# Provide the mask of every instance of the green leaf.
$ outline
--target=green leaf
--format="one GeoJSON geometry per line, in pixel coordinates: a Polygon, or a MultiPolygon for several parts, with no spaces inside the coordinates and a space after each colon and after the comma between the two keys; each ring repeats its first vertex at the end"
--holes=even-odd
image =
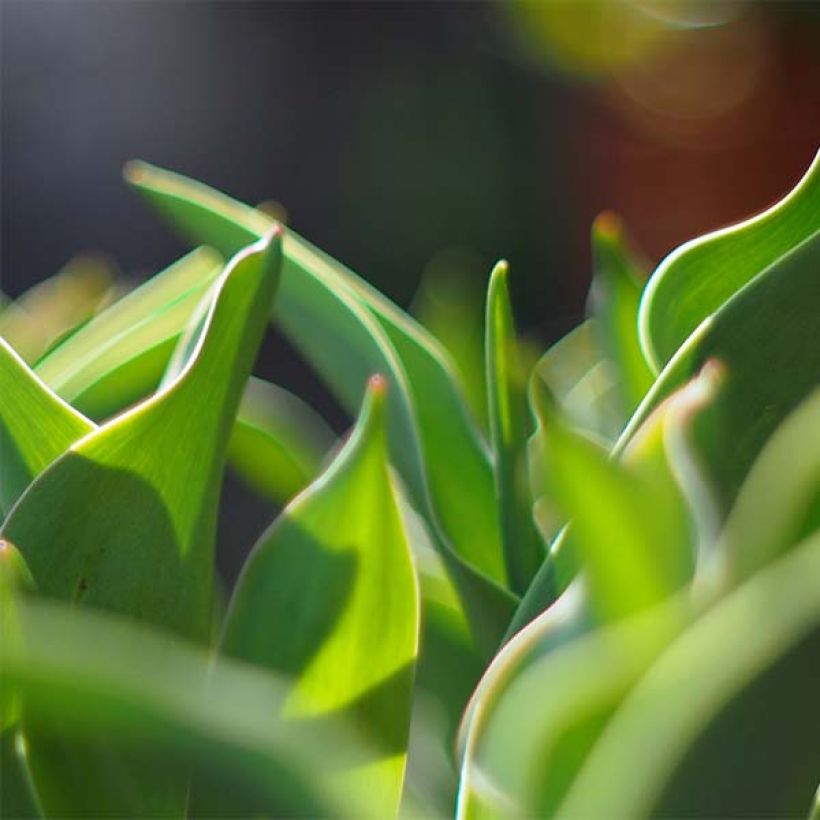
{"type": "Polygon", "coordinates": [[[32,480],[74,443],[94,430],[95,425],[52,392],[29,368],[4,339],[0,338],[0,453],[0,512],[7,513],[32,480]]]}
{"type": "Polygon", "coordinates": [[[516,336],[507,283],[508,263],[500,262],[492,272],[487,296],[485,349],[488,393],[489,425],[495,460],[495,483],[501,520],[504,554],[511,587],[519,594],[524,592],[543,558],[532,518],[532,501],[527,483],[526,452],[529,424],[525,392],[525,379],[518,353],[516,336]]]}
{"type": "MultiPolygon", "coordinates": [[[[215,664],[209,653],[177,639],[126,620],[50,602],[28,600],[19,606],[24,640],[15,643],[0,639],[0,680],[24,693],[26,730],[38,737],[54,737],[68,744],[52,772],[65,775],[66,781],[38,779],[37,785],[46,808],[54,804],[53,788],[66,787],[56,798],[71,800],[57,816],[156,816],[156,800],[131,768],[114,769],[115,759],[100,757],[98,764],[117,775],[116,801],[107,802],[108,794],[96,790],[92,771],[82,769],[86,751],[101,734],[111,739],[119,760],[129,759],[153,774],[189,772],[193,765],[227,800],[235,796],[257,816],[362,816],[369,809],[339,783],[345,768],[359,764],[367,749],[350,728],[329,719],[307,723],[283,719],[276,708],[287,696],[287,682],[266,672],[224,659],[215,664]]],[[[32,765],[42,764],[37,745],[30,739],[32,765]]]]}
{"type": "Polygon", "coordinates": [[[454,365],[466,400],[481,430],[487,431],[486,380],[484,354],[484,293],[477,278],[470,277],[460,266],[461,254],[456,253],[451,260],[449,253],[435,259],[423,274],[411,308],[412,315],[445,349],[454,365]]]}
{"type": "Polygon", "coordinates": [[[746,221],[701,237],[683,245],[664,260],[650,278],[640,310],[640,334],[644,353],[656,372],[666,365],[677,350],[702,322],[757,276],[820,229],[820,152],[805,175],[788,195],[769,209],[746,221]]]}
{"type": "MultiPolygon", "coordinates": [[[[820,596],[816,595],[820,576],[820,533],[816,533],[787,555],[762,571],[704,615],[668,648],[616,713],[596,745],[558,813],[559,817],[606,816],[639,818],[652,815],[659,798],[692,745],[717,722],[719,715],[749,687],[800,645],[815,653],[820,635],[820,596]]],[[[742,795],[752,784],[743,764],[753,765],[756,755],[765,752],[771,780],[757,794],[765,793],[768,805],[751,805],[741,797],[741,805],[721,804],[720,813],[739,815],[753,811],[784,816],[803,810],[816,781],[818,710],[815,685],[791,685],[786,702],[778,711],[792,728],[786,743],[777,743],[776,761],[770,754],[779,729],[763,714],[771,706],[759,704],[754,715],[744,714],[743,727],[759,726],[755,732],[735,732],[728,749],[710,765],[741,787],[734,792],[742,795]],[[789,795],[796,806],[776,803],[789,795]],[[806,752],[812,755],[813,765],[806,766],[806,752]],[[806,793],[793,789],[801,781],[806,793]]]]}
{"type": "MultiPolygon", "coordinates": [[[[424,512],[447,566],[463,598],[475,634],[489,652],[497,646],[514,606],[514,598],[502,589],[506,582],[491,464],[486,447],[471,422],[450,365],[440,347],[419,326],[364,281],[289,230],[284,241],[285,259],[274,319],[324,377],[352,413],[358,407],[368,377],[380,372],[390,381],[388,423],[391,454],[416,505],[424,512]]],[[[274,223],[268,217],[203,185],[138,162],[129,166],[125,176],[166,216],[186,234],[228,253],[254,240],[274,223]]]]}
{"type": "Polygon", "coordinates": [[[820,367],[820,346],[817,341],[820,289],[817,285],[820,268],[820,236],[820,231],[775,263],[732,297],[698,327],[670,361],[629,423],[615,449],[619,452],[658,403],[697,372],[708,359],[717,359],[726,366],[725,384],[716,402],[710,423],[701,434],[700,449],[711,479],[720,495],[720,505],[724,513],[731,505],[752,464],[766,441],[784,418],[815,388],[820,367]]]}
{"type": "Polygon", "coordinates": [[[592,227],[592,247],[595,272],[589,298],[589,305],[601,349],[615,366],[619,377],[617,381],[621,412],[624,419],[628,418],[651,387],[653,376],[642,354],[637,330],[638,312],[643,283],[646,278],[637,261],[629,253],[621,221],[614,214],[604,213],[595,220],[592,227]]]}
{"type": "Polygon", "coordinates": [[[70,261],[55,275],[31,288],[0,312],[0,333],[27,363],[35,362],[52,346],[71,333],[89,319],[111,299],[115,291],[113,270],[110,264],[100,258],[81,256],[70,261]]]}
{"type": "MultiPolygon", "coordinates": [[[[573,425],[604,443],[615,440],[623,426],[623,415],[620,408],[619,389],[617,374],[613,363],[604,359],[598,341],[599,334],[594,319],[589,319],[568,333],[546,351],[537,362],[530,377],[531,406],[533,393],[545,387],[561,410],[573,425]]],[[[540,485],[536,479],[536,489],[540,485]]]]}
{"type": "Polygon", "coordinates": [[[28,489],[3,526],[3,535],[15,543],[26,559],[41,594],[125,612],[199,638],[207,635],[211,593],[215,516],[229,430],[264,329],[278,274],[281,247],[277,238],[236,258],[215,289],[206,324],[193,360],[177,380],[151,398],[82,439],[48,467],[28,489]]]}
{"type": "Polygon", "coordinates": [[[687,608],[680,599],[635,615],[605,628],[589,631],[583,585],[573,584],[552,608],[512,639],[495,660],[477,690],[466,736],[458,816],[464,818],[511,816],[551,817],[613,710],[668,642],[686,624],[687,608]]]}
{"type": "Polygon", "coordinates": [[[232,466],[247,483],[276,502],[283,502],[291,498],[318,475],[323,461],[337,438],[327,424],[310,406],[294,395],[280,387],[259,379],[251,378],[243,396],[228,447],[228,456],[232,466]]]}
{"type": "Polygon", "coordinates": [[[295,678],[283,711],[286,715],[303,717],[331,713],[347,713],[373,738],[375,756],[356,773],[346,772],[347,782],[359,782],[382,816],[396,815],[402,790],[419,628],[418,593],[411,555],[389,471],[384,420],[386,384],[379,376],[372,380],[357,427],[329,469],[289,507],[256,546],[238,582],[226,620],[221,652],[295,678]]]}
{"type": "Polygon", "coordinates": [[[814,530],[820,529],[820,389],[816,389],[786,419],[769,440],[749,473],[723,531],[720,543],[716,549],[717,560],[725,562],[724,570],[732,584],[746,579],[780,556],[814,530]]]}
{"type": "Polygon", "coordinates": [[[224,267],[222,258],[210,249],[201,248],[192,252],[133,291],[102,312],[37,363],[35,369],[39,377],[64,399],[89,416],[101,420],[144,397],[156,388],[179,336],[193,312],[224,267]]]}

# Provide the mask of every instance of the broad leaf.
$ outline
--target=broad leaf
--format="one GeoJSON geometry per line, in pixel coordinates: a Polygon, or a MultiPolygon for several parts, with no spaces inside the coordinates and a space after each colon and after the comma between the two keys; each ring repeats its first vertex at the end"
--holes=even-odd
{"type": "Polygon", "coordinates": [[[140,405],[86,436],[47,468],[28,489],[4,525],[2,533],[22,550],[41,594],[125,612],[201,638],[207,634],[213,567],[214,522],[230,425],[259,344],[274,291],[281,254],[278,239],[239,256],[219,281],[194,358],[176,381],[140,405]]]}
{"type": "Polygon", "coordinates": [[[418,591],[408,543],[389,472],[384,414],[386,385],[381,378],[373,378],[356,430],[326,472],[289,506],[255,548],[239,580],[228,612],[221,648],[225,654],[293,676],[294,683],[284,707],[285,715],[303,717],[339,712],[349,714],[371,737],[377,754],[356,773],[345,776],[369,794],[381,817],[396,814],[402,789],[419,627],[418,591]]]}
{"type": "Polygon", "coordinates": [[[720,497],[724,513],[730,507],[748,471],[766,441],[780,423],[816,386],[820,372],[820,347],[817,343],[820,311],[820,236],[819,232],[781,258],[726,302],[721,308],[698,327],[670,361],[626,428],[616,448],[619,452],[652,410],[664,398],[689,379],[711,358],[721,361],[726,367],[725,385],[716,403],[712,420],[703,437],[700,448],[720,497]]]}
{"type": "MultiPolygon", "coordinates": [[[[740,733],[736,726],[718,755],[710,756],[708,769],[701,769],[702,777],[711,781],[716,773],[723,787],[700,792],[707,800],[697,813],[739,816],[755,812],[770,816],[789,816],[804,811],[815,785],[820,756],[815,732],[820,716],[811,670],[820,637],[820,533],[815,533],[789,554],[759,573],[702,617],[666,650],[616,713],[590,755],[556,816],[562,817],[603,816],[639,818],[653,815],[659,799],[693,744],[710,731],[720,731],[719,716],[765,675],[797,674],[785,691],[779,692],[777,706],[768,698],[757,702],[753,713],[746,709],[739,723],[747,729],[740,733]],[[755,770],[755,761],[764,754],[766,771],[755,770]],[[784,661],[804,655],[798,668],[784,661]],[[735,796],[720,802],[720,790],[735,796]],[[777,720],[768,719],[767,713],[777,714],[777,720]]],[[[683,805],[661,812],[681,815],[693,812],[685,808],[688,796],[683,794],[683,805]]]]}
{"type": "Polygon", "coordinates": [[[803,537],[820,528],[820,389],[816,389],[776,430],[752,468],[726,524],[717,553],[717,560],[722,561],[730,583],[736,583],[749,577],[788,550],[803,537]]]}
{"type": "Polygon", "coordinates": [[[56,392],[78,409],[96,419],[101,420],[143,398],[156,388],[179,336],[193,312],[224,267],[221,257],[209,249],[201,248],[192,252],[109,307],[57,347],[35,366],[36,373],[56,392]]]}
{"type": "Polygon", "coordinates": [[[0,513],[7,513],[32,480],[73,444],[95,429],[95,425],[52,392],[30,369],[4,339],[0,338],[0,457],[0,513]]]}
{"type": "Polygon", "coordinates": [[[328,425],[310,406],[293,394],[275,385],[260,379],[250,378],[240,405],[228,447],[228,457],[231,465],[247,483],[276,502],[288,501],[319,474],[322,462],[333,445],[336,437],[328,425]]]}
{"type": "MultiPolygon", "coordinates": [[[[212,657],[192,645],[115,617],[45,602],[27,601],[19,605],[23,641],[11,642],[0,637],[0,680],[19,689],[24,699],[26,728],[37,735],[65,741],[65,756],[54,764],[71,778],[70,789],[58,796],[64,808],[59,816],[156,816],[156,800],[132,768],[114,768],[115,760],[129,759],[142,765],[141,774],[186,773],[193,765],[224,795],[240,795],[255,814],[269,816],[326,816],[332,814],[360,815],[367,812],[370,804],[357,802],[350,791],[333,784],[330,777],[361,761],[367,750],[355,733],[331,720],[303,723],[282,719],[276,708],[287,695],[286,682],[276,676],[222,659],[214,666],[212,657]],[[100,734],[113,739],[118,758],[99,759],[101,770],[116,774],[116,803],[106,803],[106,793],[95,790],[94,773],[83,769],[84,753],[100,734]]],[[[55,783],[41,780],[38,785],[46,805],[55,802],[49,790],[55,783]]],[[[34,743],[30,751],[33,766],[43,763],[34,743]]]]}
{"type": "MultiPolygon", "coordinates": [[[[502,588],[506,581],[490,460],[485,446],[473,427],[450,366],[441,348],[415,323],[367,283],[289,230],[285,239],[285,261],[274,319],[322,374],[352,413],[358,406],[367,380],[373,372],[383,373],[390,383],[388,423],[391,454],[417,506],[424,512],[446,564],[462,596],[475,634],[489,653],[498,643],[515,602],[502,588]]],[[[140,163],[128,167],[125,175],[164,214],[186,234],[228,253],[254,240],[274,223],[268,217],[201,184],[140,163]]]]}
{"type": "Polygon", "coordinates": [[[820,229],[820,153],[794,189],[782,200],[764,212],[746,221],[699,238],[681,246],[663,261],[653,274],[647,286],[640,310],[641,341],[644,352],[656,372],[667,364],[675,352],[705,319],[717,311],[724,303],[761,273],[820,229]]]}
{"type": "Polygon", "coordinates": [[[510,585],[519,595],[524,592],[543,559],[543,555],[532,520],[532,500],[527,480],[526,449],[531,426],[526,402],[525,379],[519,354],[507,283],[508,264],[500,262],[492,272],[487,295],[485,348],[488,396],[488,416],[491,441],[495,456],[495,483],[501,521],[503,547],[510,585]]]}

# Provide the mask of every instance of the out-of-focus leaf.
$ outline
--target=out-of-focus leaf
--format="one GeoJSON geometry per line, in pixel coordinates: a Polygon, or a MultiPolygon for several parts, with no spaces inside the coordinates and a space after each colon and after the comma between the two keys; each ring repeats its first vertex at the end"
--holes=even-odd
{"type": "MultiPolygon", "coordinates": [[[[445,254],[442,259],[436,258],[424,273],[412,306],[412,313],[417,320],[448,352],[460,378],[465,398],[481,429],[487,430],[486,380],[483,341],[484,294],[480,286],[457,267],[449,266],[450,255],[445,254]]],[[[460,255],[455,253],[452,265],[457,265],[460,255]]]]}
{"type": "Polygon", "coordinates": [[[816,386],[820,377],[820,346],[817,342],[820,331],[820,287],[820,236],[820,231],[775,263],[729,299],[719,310],[700,325],[670,361],[629,423],[616,447],[619,452],[658,403],[697,372],[709,358],[724,362],[726,369],[725,384],[716,402],[711,422],[701,435],[700,448],[712,479],[720,494],[720,504],[724,511],[730,507],[755,458],[778,425],[816,386]],[[727,433],[714,435],[719,429],[727,433]]]}
{"type": "Polygon", "coordinates": [[[578,551],[583,572],[552,605],[514,636],[498,655],[478,687],[468,721],[464,770],[472,785],[462,792],[463,805],[477,808],[461,816],[501,811],[508,800],[507,813],[550,817],[575,773],[620,699],[672,635],[687,622],[687,608],[678,592],[691,579],[698,546],[697,525],[689,522],[688,503],[701,488],[697,465],[691,461],[691,430],[720,385],[720,369],[713,365],[663,404],[638,433],[619,462],[608,460],[605,453],[569,428],[549,410],[543,427],[553,459],[557,498],[565,503],[570,522],[562,548],[578,551]],[[606,619],[628,624],[618,631],[595,632],[592,637],[581,637],[606,619]],[[532,713],[533,694],[540,691],[538,715],[532,713]]]}
{"type": "Polygon", "coordinates": [[[228,433],[263,331],[278,273],[281,246],[276,238],[234,260],[214,291],[208,318],[193,360],[176,381],[137,407],[88,435],[53,462],[30,486],[5,523],[3,533],[22,551],[41,594],[125,612],[201,638],[207,633],[213,565],[213,529],[228,433]]]}
{"type": "Polygon", "coordinates": [[[615,440],[623,425],[623,415],[620,406],[618,375],[613,363],[604,359],[598,341],[595,319],[589,319],[566,335],[547,350],[536,363],[531,375],[530,396],[542,386],[547,388],[553,399],[572,425],[605,443],[615,440]]]}
{"type": "Polygon", "coordinates": [[[579,636],[578,620],[583,614],[583,590],[573,585],[554,607],[507,644],[488,671],[478,690],[466,740],[458,815],[459,819],[507,816],[551,817],[605,722],[642,673],[686,622],[687,610],[680,599],[633,616],[611,626],[579,636]]]}
{"type": "MultiPolygon", "coordinates": [[[[29,820],[29,818],[39,818],[43,816],[39,807],[26,769],[25,758],[22,752],[24,748],[22,736],[16,727],[0,730],[0,817],[18,820],[29,820]]],[[[0,677],[0,692],[4,685],[0,677]]]]}
{"type": "Polygon", "coordinates": [[[726,562],[726,568],[732,582],[742,581],[765,566],[814,530],[820,529],[820,388],[816,390],[792,412],[774,433],[752,468],[726,524],[717,553],[717,558],[726,562]]]}
{"type": "Polygon", "coordinates": [[[290,392],[263,380],[251,378],[243,396],[228,447],[228,459],[241,477],[257,490],[278,503],[291,498],[318,475],[322,462],[333,445],[336,437],[325,421],[307,404],[290,392]]]}
{"type": "Polygon", "coordinates": [[[764,212],[746,221],[696,239],[679,247],[663,261],[650,278],[640,310],[640,328],[642,348],[650,364],[658,371],[667,364],[676,351],[704,320],[763,271],[771,268],[779,259],[820,230],[820,153],[803,178],[786,197],[764,212]]]}
{"type": "Polygon", "coordinates": [[[643,282],[646,278],[638,263],[629,252],[621,222],[614,214],[604,213],[596,219],[592,227],[592,243],[594,274],[589,301],[589,307],[602,351],[615,366],[618,374],[617,386],[623,420],[628,418],[652,385],[653,377],[641,350],[637,328],[638,311],[643,282]]]}
{"type": "MultiPolygon", "coordinates": [[[[639,818],[649,816],[689,748],[705,733],[736,698],[800,644],[815,652],[820,634],[820,533],[816,533],[790,553],[756,575],[694,623],[664,653],[611,719],[557,813],[558,817],[588,817],[605,816],[639,818]]],[[[743,763],[753,766],[757,750],[765,752],[769,776],[764,789],[767,805],[722,805],[721,813],[731,817],[758,811],[765,815],[789,816],[803,810],[815,784],[820,755],[815,732],[820,718],[815,681],[804,678],[804,684],[790,687],[789,696],[777,712],[791,726],[788,742],[772,745],[768,735],[776,736],[780,731],[758,710],[752,719],[747,714],[744,726],[756,725],[755,731],[734,733],[721,758],[711,764],[741,786],[740,793],[752,786],[743,763]]]]}
{"type": "Polygon", "coordinates": [[[304,717],[338,712],[350,715],[372,738],[375,754],[357,773],[345,772],[348,783],[356,781],[382,817],[396,814],[402,791],[419,626],[418,591],[408,542],[389,472],[385,424],[385,382],[378,376],[372,380],[356,429],[328,470],[290,506],[257,545],[240,578],[230,606],[221,647],[222,653],[293,676],[294,683],[283,709],[286,715],[304,717]]]}
{"type": "Polygon", "coordinates": [[[57,396],[38,378],[8,344],[0,337],[0,456],[0,513],[6,513],[34,478],[74,443],[95,429],[95,425],[57,396]]]}
{"type": "Polygon", "coordinates": [[[72,260],[54,276],[29,289],[0,314],[0,333],[27,363],[33,363],[60,339],[88,320],[114,296],[114,272],[110,264],[101,258],[80,256],[72,260]]]}
{"type": "Polygon", "coordinates": [[[500,262],[492,272],[487,297],[485,350],[487,375],[489,422],[491,441],[495,455],[495,483],[501,521],[503,545],[510,586],[519,594],[525,591],[543,557],[533,523],[526,465],[526,447],[530,431],[525,390],[526,379],[519,360],[516,336],[507,283],[508,263],[500,262]]]}
{"type": "Polygon", "coordinates": [[[511,625],[511,632],[548,607],[581,566],[587,572],[593,609],[603,618],[620,617],[663,600],[690,579],[704,541],[713,539],[717,524],[708,481],[695,451],[693,424],[703,410],[715,404],[724,375],[721,366],[710,362],[694,380],[664,401],[636,432],[616,461],[601,447],[571,428],[538,392],[532,397],[540,420],[531,456],[544,462],[539,470],[549,479],[551,497],[571,523],[555,539],[544,567],[539,571],[511,625]]]}
{"type": "MultiPolygon", "coordinates": [[[[0,680],[20,689],[25,703],[25,729],[48,737],[57,733],[71,741],[58,765],[73,773],[70,805],[59,816],[152,816],[152,797],[125,767],[116,771],[120,788],[116,804],[107,804],[87,771],[82,770],[83,752],[101,733],[116,740],[116,747],[154,773],[190,771],[192,764],[225,795],[241,794],[257,816],[362,816],[368,809],[351,792],[334,784],[346,767],[356,765],[367,755],[359,736],[331,719],[306,723],[282,718],[277,707],[287,695],[287,682],[268,673],[223,659],[214,665],[210,655],[176,638],[115,617],[41,601],[26,600],[19,607],[23,641],[0,641],[0,680]]],[[[40,762],[35,745],[30,750],[33,766],[40,762]]],[[[49,795],[38,782],[45,806],[52,802],[49,795]]],[[[114,760],[101,761],[102,766],[112,767],[114,760]]]]}
{"type": "Polygon", "coordinates": [[[195,308],[223,269],[222,258],[210,249],[201,248],[192,252],[109,307],[53,350],[35,366],[35,370],[42,380],[73,406],[99,421],[142,398],[155,389],[179,337],[195,308]]]}
{"type": "MultiPolygon", "coordinates": [[[[352,412],[358,407],[367,380],[372,373],[383,373],[390,383],[388,423],[391,454],[417,506],[424,512],[446,564],[462,596],[474,633],[488,653],[495,649],[515,605],[515,597],[505,591],[506,578],[494,492],[492,468],[486,447],[472,424],[445,353],[425,331],[366,282],[289,230],[285,238],[283,274],[274,314],[275,321],[322,374],[352,412]]],[[[228,253],[254,240],[274,223],[267,216],[203,185],[166,171],[140,163],[128,167],[126,176],[154,205],[186,234],[228,253]]]]}

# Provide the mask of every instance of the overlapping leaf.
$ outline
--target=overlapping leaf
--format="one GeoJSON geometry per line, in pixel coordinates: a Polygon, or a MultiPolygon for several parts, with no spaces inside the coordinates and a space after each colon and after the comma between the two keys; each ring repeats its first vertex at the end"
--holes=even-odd
{"type": "MultiPolygon", "coordinates": [[[[285,264],[275,312],[275,320],[321,373],[352,412],[359,404],[366,381],[373,372],[383,373],[391,384],[388,419],[391,453],[416,504],[424,511],[448,567],[463,597],[475,634],[488,651],[496,646],[512,610],[513,599],[501,589],[506,582],[491,464],[485,447],[473,426],[444,353],[422,329],[368,284],[289,230],[285,242],[285,264]]],[[[140,163],[128,169],[127,178],[185,233],[229,253],[255,239],[272,225],[270,218],[203,185],[140,163]]]]}
{"type": "Polygon", "coordinates": [[[326,472],[288,508],[255,548],[237,585],[227,617],[221,652],[295,678],[284,709],[287,715],[301,717],[341,712],[350,714],[371,737],[376,753],[355,775],[348,771],[344,777],[368,795],[383,817],[397,812],[403,782],[419,626],[418,591],[407,537],[389,472],[385,425],[385,383],[379,378],[372,380],[356,430],[326,472]]]}
{"type": "Polygon", "coordinates": [[[724,303],[761,273],[770,268],[781,258],[820,230],[820,153],[794,189],[780,202],[752,219],[694,240],[681,246],[666,259],[652,275],[640,308],[640,326],[642,347],[648,360],[657,371],[666,365],[678,349],[703,321],[717,311],[724,303]]]}
{"type": "Polygon", "coordinates": [[[27,490],[3,526],[3,534],[18,546],[28,563],[41,594],[119,610],[202,638],[206,633],[210,604],[214,520],[229,429],[261,336],[274,291],[280,256],[277,239],[236,259],[219,282],[195,356],[177,380],[152,398],[82,439],[53,462],[27,490]]]}
{"type": "MultiPolygon", "coordinates": [[[[816,735],[820,712],[810,671],[820,636],[820,597],[816,594],[820,573],[820,534],[815,533],[783,558],[762,571],[700,619],[668,648],[610,721],[558,811],[557,817],[600,816],[649,817],[691,745],[711,727],[731,702],[767,672],[796,674],[774,704],[767,698],[751,713],[747,710],[741,722],[749,734],[734,729],[718,755],[711,757],[709,766],[738,783],[733,803],[710,802],[708,787],[699,793],[707,799],[699,811],[737,816],[751,812],[787,817],[804,811],[815,785],[817,767],[820,763],[816,735]],[[756,769],[750,746],[778,751],[767,757],[764,788],[757,788],[754,781],[765,773],[756,769]],[[798,668],[778,667],[794,651],[807,653],[798,668]],[[776,721],[766,719],[769,709],[778,716],[776,721]],[[779,736],[788,737],[788,743],[775,743],[779,736]],[[789,730],[783,735],[782,721],[788,721],[789,730]],[[750,791],[759,799],[748,800],[750,791]]],[[[672,814],[688,814],[685,803],[672,814]]]]}
{"type": "MultiPolygon", "coordinates": [[[[46,602],[24,601],[19,606],[22,641],[0,640],[0,681],[17,687],[24,697],[26,728],[36,728],[38,736],[70,736],[66,757],[57,762],[70,779],[71,793],[59,797],[70,814],[95,817],[111,811],[120,816],[151,816],[155,798],[131,769],[114,769],[112,759],[100,761],[103,771],[114,774],[119,788],[116,804],[105,803],[106,794],[94,790],[93,772],[82,770],[83,753],[100,733],[116,739],[115,748],[143,765],[140,773],[189,772],[193,766],[224,795],[240,795],[256,814],[271,816],[325,816],[329,814],[362,815],[373,808],[331,781],[344,779],[340,773],[364,760],[367,748],[358,735],[330,719],[306,725],[284,719],[276,710],[288,694],[286,680],[224,659],[215,666],[205,652],[188,644],[118,618],[46,602]]],[[[34,765],[38,764],[37,749],[31,748],[34,765]]]]}
{"type": "Polygon", "coordinates": [[[54,394],[30,369],[4,339],[0,338],[0,453],[0,513],[7,513],[32,480],[74,443],[95,429],[96,425],[54,394]]]}

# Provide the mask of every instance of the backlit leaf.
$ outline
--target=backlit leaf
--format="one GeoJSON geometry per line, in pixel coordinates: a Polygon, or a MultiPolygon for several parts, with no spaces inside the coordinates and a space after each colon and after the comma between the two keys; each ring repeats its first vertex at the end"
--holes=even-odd
{"type": "Polygon", "coordinates": [[[303,717],[339,712],[349,714],[372,738],[377,755],[357,772],[344,775],[369,794],[381,817],[396,814],[402,789],[419,627],[418,592],[408,543],[389,472],[384,421],[386,384],[378,377],[372,381],[356,430],[326,472],[289,506],[255,548],[239,580],[228,612],[221,648],[225,654],[293,676],[294,683],[283,709],[286,716],[303,717]]]}

